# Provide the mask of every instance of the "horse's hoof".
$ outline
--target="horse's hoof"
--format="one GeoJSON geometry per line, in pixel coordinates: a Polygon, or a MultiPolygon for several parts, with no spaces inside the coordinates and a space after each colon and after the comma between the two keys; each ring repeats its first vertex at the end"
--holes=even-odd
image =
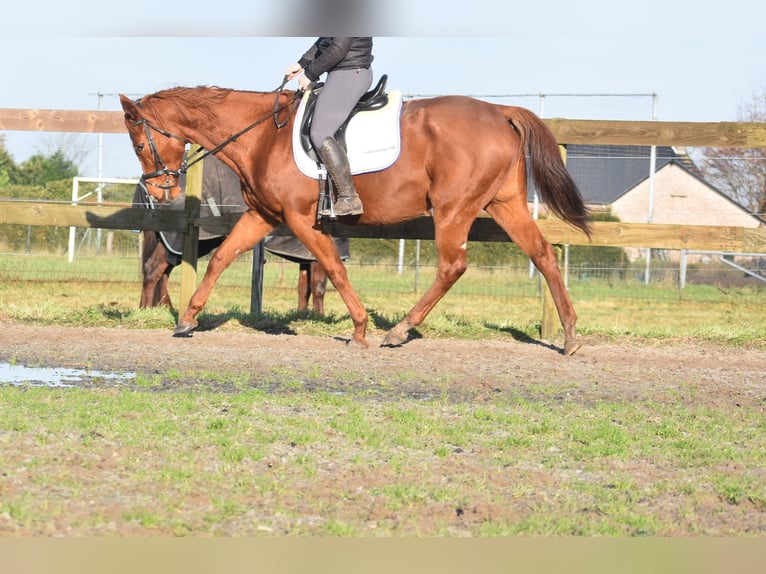
{"type": "Polygon", "coordinates": [[[365,349],[369,348],[369,343],[364,339],[355,339],[353,338],[348,341],[347,346],[356,348],[361,349],[365,349]]]}
{"type": "Polygon", "coordinates": [[[192,337],[194,331],[197,326],[197,322],[190,324],[178,324],[173,332],[173,337],[184,338],[188,338],[192,337]]]}
{"type": "Polygon", "coordinates": [[[393,329],[386,334],[386,335],[381,346],[388,347],[397,347],[401,346],[406,342],[407,338],[406,331],[403,335],[395,331],[395,329],[393,329]]]}
{"type": "Polygon", "coordinates": [[[564,352],[564,356],[571,356],[575,354],[582,346],[581,344],[577,342],[571,343],[565,343],[564,352]]]}

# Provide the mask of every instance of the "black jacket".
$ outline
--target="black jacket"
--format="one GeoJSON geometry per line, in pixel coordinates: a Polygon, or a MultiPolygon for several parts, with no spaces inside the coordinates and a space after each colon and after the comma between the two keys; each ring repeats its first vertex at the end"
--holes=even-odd
{"type": "Polygon", "coordinates": [[[373,59],[372,51],[373,43],[372,37],[320,37],[304,55],[300,58],[298,62],[304,70],[306,77],[312,81],[317,81],[322,74],[337,69],[369,68],[373,59]]]}

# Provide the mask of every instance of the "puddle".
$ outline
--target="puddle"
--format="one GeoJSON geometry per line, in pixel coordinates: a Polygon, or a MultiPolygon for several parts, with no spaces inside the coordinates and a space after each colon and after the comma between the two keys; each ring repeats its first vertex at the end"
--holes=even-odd
{"type": "Polygon", "coordinates": [[[104,379],[115,381],[131,380],[135,378],[135,373],[116,373],[82,369],[62,368],[28,367],[21,365],[13,365],[9,363],[0,362],[0,385],[8,384],[18,386],[23,385],[56,387],[60,388],[67,387],[75,387],[84,382],[96,379],[104,379]]]}

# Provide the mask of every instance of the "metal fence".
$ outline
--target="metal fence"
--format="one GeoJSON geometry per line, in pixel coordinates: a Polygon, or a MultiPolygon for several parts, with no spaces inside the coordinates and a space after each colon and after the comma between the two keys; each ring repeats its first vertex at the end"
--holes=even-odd
{"type": "MultiPolygon", "coordinates": [[[[647,268],[641,260],[622,266],[564,266],[563,270],[570,292],[575,299],[606,298],[618,300],[670,301],[677,300],[713,300],[731,297],[731,292],[741,289],[762,293],[766,299],[766,258],[720,253],[707,253],[694,263],[684,262],[681,253],[675,253],[683,262],[663,261],[658,258],[653,259],[648,283],[645,275],[647,268]]],[[[138,286],[141,281],[140,261],[137,253],[116,255],[80,253],[71,264],[65,254],[10,252],[0,252],[0,284],[25,282],[31,285],[41,282],[82,283],[126,283],[138,286]]],[[[419,294],[426,290],[436,275],[436,265],[422,262],[404,262],[393,259],[371,263],[354,259],[353,255],[346,265],[352,282],[359,293],[378,296],[419,294]]],[[[541,297],[542,281],[537,271],[530,274],[528,265],[518,263],[486,265],[472,265],[469,260],[469,267],[450,292],[456,296],[488,297],[504,300],[541,297]]],[[[294,291],[299,266],[268,253],[263,273],[264,302],[267,307],[270,293],[294,291]]],[[[218,286],[251,289],[252,255],[246,252],[219,279],[218,286]]],[[[201,258],[198,269],[201,275],[206,268],[207,258],[201,258]]],[[[171,289],[180,278],[175,274],[171,276],[171,289]]]]}

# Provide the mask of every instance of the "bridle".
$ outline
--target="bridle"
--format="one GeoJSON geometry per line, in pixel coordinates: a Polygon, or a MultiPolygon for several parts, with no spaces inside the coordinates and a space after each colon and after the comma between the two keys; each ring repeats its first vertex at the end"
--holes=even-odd
{"type": "MultiPolygon", "coordinates": [[[[180,176],[186,173],[188,169],[208,156],[216,154],[227,145],[235,141],[244,134],[273,117],[276,128],[280,129],[286,125],[287,119],[283,121],[278,121],[278,113],[294,105],[304,92],[298,90],[289,101],[279,107],[278,103],[279,97],[287,81],[286,75],[280,87],[273,91],[276,95],[273,111],[237,132],[231,135],[222,142],[209,150],[198,149],[189,157],[185,155],[178,170],[170,170],[160,156],[154,139],[153,132],[181,141],[186,145],[192,143],[191,141],[161,128],[149,122],[146,118],[142,118],[132,123],[132,127],[142,125],[154,162],[155,171],[141,174],[141,182],[146,190],[146,186],[152,186],[164,190],[164,201],[169,201],[169,190],[178,186],[180,176]],[[156,183],[149,180],[165,176],[164,183],[156,183]],[[169,178],[173,178],[171,185],[169,178]]],[[[140,108],[142,103],[137,99],[136,104],[140,108]]]]}
{"type": "Polygon", "coordinates": [[[153,156],[155,167],[155,171],[148,173],[143,173],[141,177],[141,182],[145,188],[150,185],[163,190],[165,201],[169,200],[169,190],[178,185],[179,179],[181,174],[186,172],[189,166],[185,156],[178,170],[170,170],[160,156],[152,132],[154,131],[166,137],[176,139],[187,144],[191,142],[154,125],[144,118],[130,124],[132,126],[143,125],[144,132],[151,152],[153,156]],[[162,176],[165,177],[164,183],[156,183],[149,180],[162,176]],[[174,178],[175,183],[170,185],[169,181],[170,177],[174,178]]]}

